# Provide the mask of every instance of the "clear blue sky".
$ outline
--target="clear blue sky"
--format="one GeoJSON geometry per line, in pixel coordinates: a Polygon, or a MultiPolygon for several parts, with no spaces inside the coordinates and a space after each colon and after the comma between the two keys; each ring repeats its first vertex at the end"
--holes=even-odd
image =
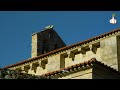
{"type": "Polygon", "coordinates": [[[41,31],[46,26],[50,24],[50,25],[54,25],[54,28],[56,31],[67,45],[69,45],[74,44],[93,37],[112,30],[118,28],[120,28],[120,11],[4,11],[0,11],[0,67],[3,67],[12,64],[14,64],[21,61],[26,60],[31,57],[31,34],[37,32],[41,31]],[[110,18],[111,20],[112,14],[115,12],[116,14],[117,24],[113,25],[109,23],[110,18]]]}

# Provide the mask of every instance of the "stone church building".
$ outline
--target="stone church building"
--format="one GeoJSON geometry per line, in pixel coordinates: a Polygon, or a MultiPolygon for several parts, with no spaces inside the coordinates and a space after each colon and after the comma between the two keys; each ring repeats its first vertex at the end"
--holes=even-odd
{"type": "Polygon", "coordinates": [[[66,46],[66,45],[61,38],[56,32],[53,27],[54,26],[48,26],[43,30],[40,32],[39,32],[32,34],[32,41],[31,58],[30,58],[27,60],[4,67],[12,70],[17,70],[23,73],[38,75],[44,76],[44,77],[52,79],[120,79],[120,29],[117,29],[103,34],[75,44],[68,46],[66,46]]]}

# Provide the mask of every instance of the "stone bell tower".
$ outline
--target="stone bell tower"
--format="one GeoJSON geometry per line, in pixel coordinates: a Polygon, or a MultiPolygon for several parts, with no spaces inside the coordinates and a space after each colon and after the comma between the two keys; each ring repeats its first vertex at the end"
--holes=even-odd
{"type": "Polygon", "coordinates": [[[60,37],[55,31],[53,28],[53,25],[48,25],[50,26],[45,27],[45,29],[40,32],[39,32],[32,34],[32,46],[31,57],[35,57],[40,55],[51,51],[62,47],[66,46],[66,45],[60,37]]]}

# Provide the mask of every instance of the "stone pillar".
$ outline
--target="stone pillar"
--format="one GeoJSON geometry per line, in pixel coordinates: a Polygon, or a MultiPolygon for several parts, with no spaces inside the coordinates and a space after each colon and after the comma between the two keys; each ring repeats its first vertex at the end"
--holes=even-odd
{"type": "Polygon", "coordinates": [[[38,49],[37,40],[37,34],[33,34],[32,37],[32,45],[31,43],[32,46],[31,57],[36,57],[38,54],[37,47],[38,49]]]}

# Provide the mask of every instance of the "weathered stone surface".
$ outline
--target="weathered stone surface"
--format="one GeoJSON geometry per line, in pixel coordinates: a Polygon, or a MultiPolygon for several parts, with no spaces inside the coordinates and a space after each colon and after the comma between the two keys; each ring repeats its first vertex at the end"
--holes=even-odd
{"type": "MultiPolygon", "coordinates": [[[[64,49],[63,50],[61,49],[53,54],[43,57],[45,58],[40,58],[26,64],[19,65],[15,67],[11,67],[10,69],[14,69],[14,70],[25,66],[27,65],[31,68],[27,68],[26,71],[24,67],[24,69],[21,69],[26,72],[28,69],[28,74],[40,75],[43,74],[63,68],[76,64],[86,61],[87,61],[94,57],[95,58],[99,61],[100,61],[105,64],[112,67],[113,68],[120,71],[120,33],[116,32],[118,34],[112,34],[106,37],[100,36],[103,37],[96,40],[91,41],[83,44],[80,44],[70,48],[64,49]],[[35,64],[34,69],[31,69],[33,64],[37,62],[37,63],[47,60],[47,62],[43,68],[42,64],[37,66],[35,64]]],[[[66,46],[65,44],[55,31],[53,29],[49,29],[47,30],[46,30],[36,33],[32,35],[32,53],[31,51],[32,58],[46,53],[62,47],[66,46]]],[[[91,75],[91,73],[87,74],[85,75],[87,76],[77,76],[80,78],[92,78],[91,75]]],[[[97,75],[93,75],[97,78],[99,78],[102,76],[97,75]]],[[[67,76],[67,77],[71,77],[72,78],[71,76],[67,76]]]]}
{"type": "Polygon", "coordinates": [[[32,35],[32,49],[31,56],[33,57],[46,53],[59,48],[66,46],[66,45],[57,33],[51,28],[52,29],[47,29],[43,31],[36,33],[32,35]]]}

